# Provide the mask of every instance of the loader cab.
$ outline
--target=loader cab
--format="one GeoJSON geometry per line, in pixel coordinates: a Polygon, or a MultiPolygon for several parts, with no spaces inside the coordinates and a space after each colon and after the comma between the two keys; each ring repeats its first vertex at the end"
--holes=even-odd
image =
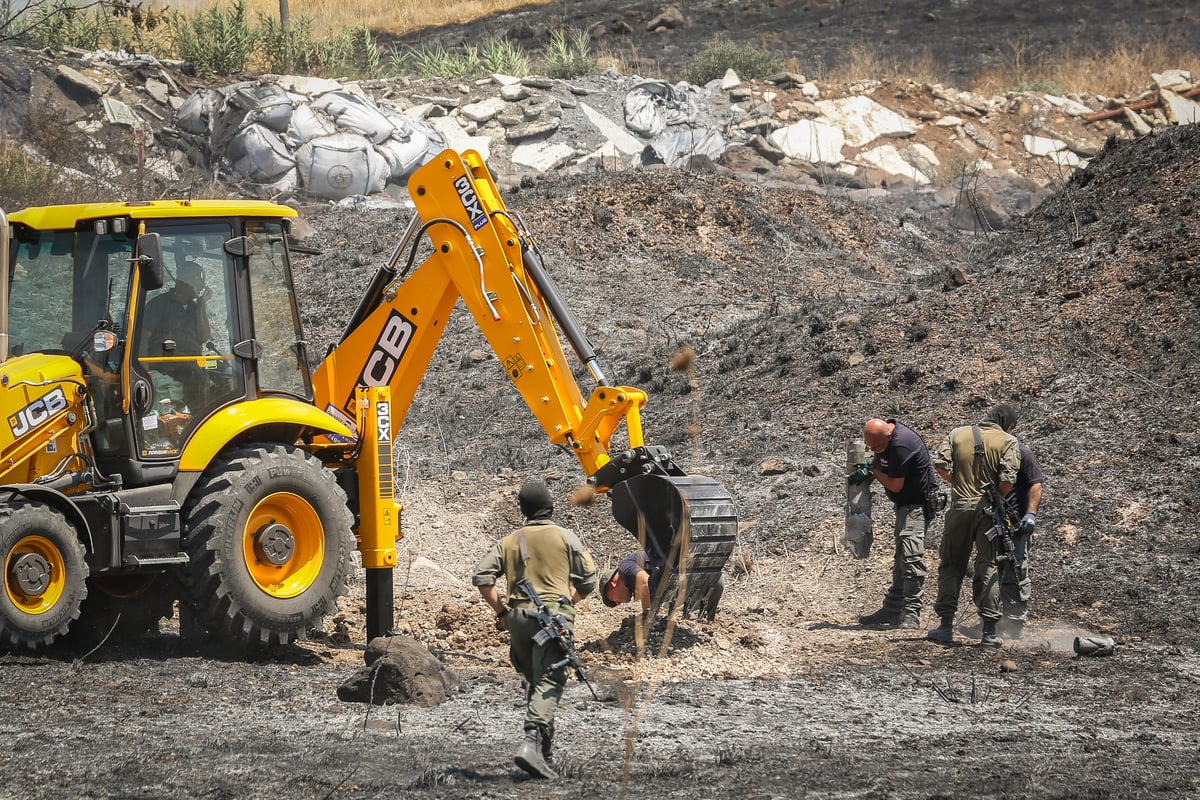
{"type": "Polygon", "coordinates": [[[178,215],[148,213],[159,203],[135,205],[136,214],[123,213],[125,204],[102,204],[103,217],[83,216],[91,206],[65,206],[14,213],[8,305],[9,354],[13,357],[33,352],[68,354],[81,363],[97,416],[91,443],[103,472],[120,474],[127,486],[162,482],[174,476],[181,453],[197,428],[216,411],[248,399],[281,394],[312,402],[312,391],[295,303],[282,218],[198,217],[194,206],[166,204],[162,211],[184,210],[178,215]]]}

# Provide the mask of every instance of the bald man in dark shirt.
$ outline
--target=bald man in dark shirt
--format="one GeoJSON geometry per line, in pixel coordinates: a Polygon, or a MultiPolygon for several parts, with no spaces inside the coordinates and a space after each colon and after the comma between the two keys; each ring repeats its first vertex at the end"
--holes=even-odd
{"type": "Polygon", "coordinates": [[[894,529],[895,546],[891,584],[878,611],[858,617],[860,624],[873,627],[919,628],[926,568],[924,554],[926,534],[933,517],[928,499],[937,492],[937,478],[925,442],[916,431],[894,419],[873,418],[867,421],[863,430],[863,440],[874,453],[868,478],[878,481],[894,505],[896,513],[894,529]]]}

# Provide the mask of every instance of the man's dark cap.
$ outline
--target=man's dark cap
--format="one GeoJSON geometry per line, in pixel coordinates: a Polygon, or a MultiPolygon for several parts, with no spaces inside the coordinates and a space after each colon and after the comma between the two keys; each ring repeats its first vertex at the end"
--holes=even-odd
{"type": "Polygon", "coordinates": [[[1015,427],[1018,421],[1017,411],[1010,405],[1006,403],[1000,403],[993,407],[988,413],[985,421],[996,423],[1003,430],[1008,431],[1015,427]]]}
{"type": "Polygon", "coordinates": [[[619,577],[619,569],[613,569],[604,582],[600,584],[600,595],[604,605],[610,608],[615,607],[619,604],[608,597],[608,590],[614,587],[619,577]]]}
{"type": "Polygon", "coordinates": [[[551,494],[544,482],[536,480],[529,480],[522,484],[518,496],[521,513],[528,519],[549,519],[553,512],[553,502],[551,494]]]}

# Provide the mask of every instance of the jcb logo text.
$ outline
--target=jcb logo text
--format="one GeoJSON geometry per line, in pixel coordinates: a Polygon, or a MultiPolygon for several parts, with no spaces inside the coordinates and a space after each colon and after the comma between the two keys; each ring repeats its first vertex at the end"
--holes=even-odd
{"type": "Polygon", "coordinates": [[[14,437],[18,439],[37,427],[55,415],[67,408],[68,404],[64,393],[61,388],[56,387],[7,418],[14,437]]]}
{"type": "Polygon", "coordinates": [[[389,384],[415,332],[415,325],[393,310],[386,323],[368,358],[360,379],[361,384],[367,386],[385,386],[389,384]]]}

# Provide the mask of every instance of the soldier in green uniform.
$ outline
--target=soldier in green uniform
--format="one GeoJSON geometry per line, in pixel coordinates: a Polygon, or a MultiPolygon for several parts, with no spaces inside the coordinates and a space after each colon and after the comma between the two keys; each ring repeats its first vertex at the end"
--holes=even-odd
{"type": "Polygon", "coordinates": [[[522,579],[528,580],[544,604],[553,612],[562,615],[573,633],[575,604],[597,588],[597,572],[592,558],[575,533],[552,522],[553,502],[548,488],[541,481],[525,481],[517,496],[526,524],[501,539],[480,561],[471,580],[497,617],[496,627],[510,633],[510,660],[527,684],[527,708],[524,723],[524,734],[514,759],[520,768],[537,778],[556,778],[551,756],[555,714],[567,680],[567,667],[549,668],[563,657],[555,641],[538,646],[533,640],[540,629],[534,604],[513,588],[522,579]],[[500,598],[495,582],[503,574],[507,588],[507,600],[500,598]]]}
{"type": "Polygon", "coordinates": [[[951,499],[946,515],[941,545],[939,549],[938,592],[934,608],[941,624],[927,634],[929,640],[945,644],[953,642],[953,624],[961,588],[973,546],[976,553],[972,592],[983,625],[980,644],[987,647],[1001,647],[1004,641],[996,634],[996,625],[1001,615],[1000,584],[995,543],[987,539],[986,533],[993,525],[989,504],[983,488],[986,484],[994,484],[1002,495],[1007,495],[1017,479],[1021,460],[1018,440],[1008,432],[1016,426],[1018,416],[1012,406],[1002,402],[991,409],[985,419],[978,424],[956,427],[945,439],[934,456],[933,464],[938,474],[951,484],[951,499]]]}

